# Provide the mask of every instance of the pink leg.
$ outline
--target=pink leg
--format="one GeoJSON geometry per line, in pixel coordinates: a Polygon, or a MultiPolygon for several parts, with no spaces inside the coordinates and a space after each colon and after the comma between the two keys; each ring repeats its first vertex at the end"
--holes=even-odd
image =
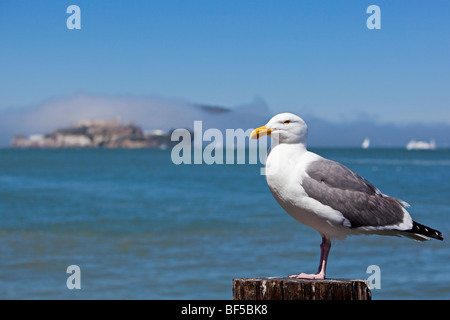
{"type": "Polygon", "coordinates": [[[309,274],[301,273],[297,275],[292,275],[288,277],[290,278],[305,279],[325,279],[327,261],[329,252],[331,248],[331,241],[324,236],[322,236],[322,242],[320,246],[321,250],[320,262],[318,270],[318,273],[314,274],[309,274]]]}

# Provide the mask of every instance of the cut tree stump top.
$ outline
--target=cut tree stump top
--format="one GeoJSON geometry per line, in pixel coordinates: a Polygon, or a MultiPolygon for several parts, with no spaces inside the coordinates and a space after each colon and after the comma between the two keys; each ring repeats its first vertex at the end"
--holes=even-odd
{"type": "Polygon", "coordinates": [[[293,279],[289,278],[275,278],[241,278],[233,279],[233,299],[236,300],[371,300],[371,292],[365,280],[328,279],[322,280],[293,279]]]}

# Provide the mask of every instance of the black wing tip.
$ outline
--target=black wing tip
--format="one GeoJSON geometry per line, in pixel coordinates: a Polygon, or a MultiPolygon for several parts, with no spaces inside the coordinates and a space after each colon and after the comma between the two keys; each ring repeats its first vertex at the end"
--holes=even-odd
{"type": "Polygon", "coordinates": [[[442,241],[444,240],[442,233],[439,231],[426,226],[421,224],[414,221],[413,220],[413,225],[412,229],[408,230],[407,232],[413,233],[436,239],[442,241]]]}

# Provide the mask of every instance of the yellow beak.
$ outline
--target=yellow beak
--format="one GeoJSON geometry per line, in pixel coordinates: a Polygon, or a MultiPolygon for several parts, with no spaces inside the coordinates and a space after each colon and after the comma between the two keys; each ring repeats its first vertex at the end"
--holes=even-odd
{"type": "Polygon", "coordinates": [[[250,139],[259,139],[259,138],[267,135],[271,135],[271,129],[266,129],[266,126],[262,126],[252,131],[250,135],[250,139]]]}

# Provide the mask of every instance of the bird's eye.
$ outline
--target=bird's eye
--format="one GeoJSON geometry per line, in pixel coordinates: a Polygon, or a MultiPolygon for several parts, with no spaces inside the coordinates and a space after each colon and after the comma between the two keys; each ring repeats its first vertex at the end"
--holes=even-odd
{"type": "Polygon", "coordinates": [[[290,122],[290,120],[286,120],[285,119],[284,124],[289,124],[290,122]]]}

